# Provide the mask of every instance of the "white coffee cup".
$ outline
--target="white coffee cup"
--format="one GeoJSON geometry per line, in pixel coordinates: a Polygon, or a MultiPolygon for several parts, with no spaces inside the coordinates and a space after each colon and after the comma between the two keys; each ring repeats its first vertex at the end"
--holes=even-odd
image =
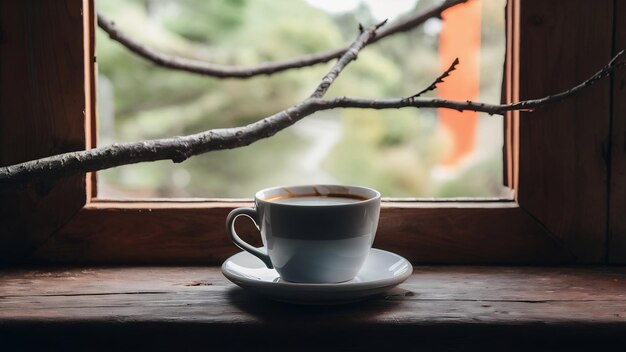
{"type": "Polygon", "coordinates": [[[369,188],[357,186],[327,185],[306,185],[269,188],[257,192],[255,196],[255,208],[237,208],[230,212],[226,220],[227,231],[236,245],[262,260],[268,268],[275,268],[283,280],[304,283],[337,283],[352,280],[364,264],[375,237],[379,217],[381,196],[379,192],[369,188]],[[245,242],[238,236],[234,228],[234,224],[237,218],[242,215],[251,218],[260,230],[264,248],[256,248],[245,242]]]}

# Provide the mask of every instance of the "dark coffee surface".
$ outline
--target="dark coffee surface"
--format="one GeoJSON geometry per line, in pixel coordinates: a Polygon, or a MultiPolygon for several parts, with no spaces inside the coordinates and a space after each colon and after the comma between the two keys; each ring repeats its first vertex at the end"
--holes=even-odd
{"type": "Polygon", "coordinates": [[[266,200],[275,203],[280,204],[303,205],[327,205],[346,204],[355,203],[367,200],[367,198],[354,195],[330,195],[326,196],[314,195],[284,195],[267,198],[266,200]]]}

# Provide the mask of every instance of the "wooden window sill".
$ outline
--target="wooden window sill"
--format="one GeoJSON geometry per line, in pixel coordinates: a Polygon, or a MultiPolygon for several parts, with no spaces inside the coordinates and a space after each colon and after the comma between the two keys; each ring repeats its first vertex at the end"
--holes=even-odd
{"type": "Polygon", "coordinates": [[[342,306],[296,306],[273,302],[245,291],[227,281],[216,267],[153,267],[6,269],[0,270],[0,343],[25,349],[42,347],[64,349],[87,349],[149,348],[182,350],[196,346],[200,348],[259,350],[281,348],[316,349],[323,345],[336,349],[385,348],[410,344],[415,347],[521,349],[580,349],[593,350],[626,339],[626,267],[468,267],[416,267],[410,280],[380,298],[342,306]]]}

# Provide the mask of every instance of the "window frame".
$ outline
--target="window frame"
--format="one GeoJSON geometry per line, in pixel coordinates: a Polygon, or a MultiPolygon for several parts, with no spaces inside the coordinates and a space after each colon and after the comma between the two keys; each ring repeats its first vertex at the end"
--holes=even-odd
{"type": "MultiPolygon", "coordinates": [[[[622,205],[610,203],[612,183],[624,186],[626,175],[614,173],[612,166],[621,164],[608,146],[617,138],[611,129],[617,125],[615,116],[624,115],[625,105],[619,105],[617,79],[601,81],[577,97],[531,113],[515,112],[505,116],[505,182],[514,190],[513,200],[383,201],[379,229],[374,246],[399,253],[415,263],[478,264],[538,264],[597,263],[609,261],[608,252],[615,253],[610,261],[623,261],[626,257],[626,235],[611,230],[626,226],[610,213],[622,205]],[[570,182],[556,176],[568,175],[575,165],[587,165],[584,176],[596,180],[585,192],[575,192],[583,180],[573,174],[570,182]],[[545,129],[558,132],[562,126],[566,122],[566,133],[540,133],[545,129]],[[547,147],[551,147],[550,158],[543,158],[547,147]],[[571,133],[575,134],[577,142],[572,146],[571,133]],[[601,116],[595,119],[584,118],[590,114],[601,116]]],[[[224,219],[232,208],[254,205],[251,201],[235,200],[98,200],[94,173],[74,180],[82,185],[84,202],[59,209],[49,206],[50,211],[64,213],[49,220],[49,215],[35,219],[52,223],[36,235],[27,234],[28,250],[20,252],[20,261],[55,263],[138,263],[165,264],[169,263],[218,264],[238,250],[226,235],[224,219]]],[[[615,51],[614,36],[620,33],[624,45],[624,31],[614,24],[616,0],[604,0],[590,4],[583,0],[550,2],[509,0],[506,11],[507,33],[506,80],[503,88],[507,102],[546,95],[582,81],[606,63],[615,51]],[[564,23],[579,30],[579,36],[567,35],[564,23]],[[564,57],[574,61],[571,65],[561,64],[564,57]],[[532,74],[551,71],[551,76],[532,74]],[[534,49],[538,41],[542,44],[541,50],[534,49]],[[558,81],[544,77],[560,77],[558,81]]],[[[96,78],[94,0],[66,0],[83,7],[84,82],[83,95],[84,121],[72,120],[85,125],[85,148],[96,146],[95,90],[96,78]]],[[[250,224],[243,224],[242,231],[246,240],[260,245],[258,231],[250,224]]],[[[69,138],[61,132],[54,139],[69,138]]],[[[23,218],[33,220],[33,213],[23,218]]],[[[50,192],[58,195],[57,187],[50,192]]]]}

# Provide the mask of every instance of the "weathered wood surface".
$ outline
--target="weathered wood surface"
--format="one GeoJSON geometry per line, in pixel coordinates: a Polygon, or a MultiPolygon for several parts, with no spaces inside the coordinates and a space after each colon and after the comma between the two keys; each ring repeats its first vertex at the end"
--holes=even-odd
{"type": "Polygon", "coordinates": [[[6,345],[27,348],[43,347],[65,349],[89,346],[90,350],[117,348],[210,349],[290,349],[301,347],[305,350],[318,348],[349,349],[403,347],[414,350],[426,347],[434,349],[555,350],[598,350],[616,343],[626,343],[626,268],[591,267],[587,268],[443,267],[416,267],[411,278],[399,287],[378,298],[350,305],[323,307],[295,306],[270,301],[240,289],[226,280],[217,268],[189,267],[92,268],[24,270],[8,269],[0,270],[0,340],[6,345]]]}
{"type": "MultiPolygon", "coordinates": [[[[579,262],[602,262],[606,258],[607,190],[608,171],[606,157],[609,140],[610,102],[610,86],[609,81],[599,83],[576,98],[543,108],[531,113],[521,113],[519,135],[519,175],[518,200],[521,206],[540,221],[552,233],[561,238],[577,257],[579,262]]],[[[588,1],[584,0],[567,1],[524,1],[521,9],[519,55],[519,98],[524,99],[550,94],[584,80],[587,74],[603,64],[612,55],[613,0],[588,1]]]]}
{"type": "MultiPolygon", "coordinates": [[[[90,204],[80,211],[74,219],[52,237],[29,258],[30,262],[123,264],[132,263],[193,263],[218,264],[238,251],[225,232],[225,217],[235,207],[251,207],[253,203],[217,202],[105,202],[90,204]]],[[[455,263],[466,264],[487,263],[548,264],[573,262],[573,256],[560,242],[513,202],[444,202],[420,203],[386,202],[383,206],[375,243],[376,247],[396,252],[415,263],[455,263]]],[[[250,221],[240,221],[241,229],[237,231],[250,243],[261,246],[260,235],[250,221]]]]}
{"type": "MultiPolygon", "coordinates": [[[[0,1],[0,166],[10,165],[54,154],[85,149],[85,110],[83,32],[83,0],[45,1],[27,0],[21,1],[0,1]]],[[[85,190],[84,177],[79,175],[65,179],[55,184],[41,184],[25,188],[5,189],[0,192],[0,261],[23,256],[42,243],[55,231],[71,218],[85,204],[85,190]]]]}
{"type": "MultiPolygon", "coordinates": [[[[609,261],[616,263],[626,263],[626,70],[620,70],[613,75],[612,122],[610,156],[609,203],[609,261]]],[[[615,1],[615,22],[614,51],[618,51],[626,48],[626,3],[622,1],[615,1]]]]}

